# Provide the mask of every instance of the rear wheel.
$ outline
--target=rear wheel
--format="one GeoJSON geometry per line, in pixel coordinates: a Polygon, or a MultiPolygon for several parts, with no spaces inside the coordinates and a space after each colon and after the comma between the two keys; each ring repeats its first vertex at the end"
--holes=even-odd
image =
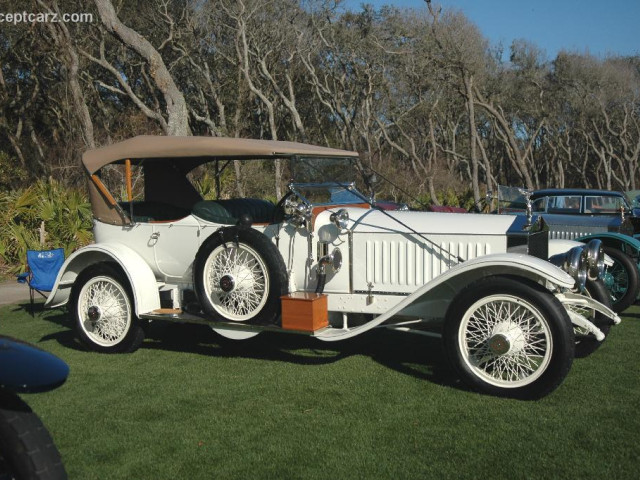
{"type": "Polygon", "coordinates": [[[634,303],[638,294],[640,279],[637,266],[629,256],[620,250],[612,247],[604,247],[604,252],[615,262],[611,267],[607,267],[603,279],[604,283],[610,294],[611,308],[617,313],[621,313],[634,303]]]}
{"type": "Polygon", "coordinates": [[[547,395],[560,385],[570,369],[574,355],[574,335],[569,318],[562,305],[551,293],[534,284],[512,278],[498,277],[488,277],[473,283],[459,294],[448,311],[444,325],[443,338],[446,350],[453,365],[463,381],[476,390],[490,394],[525,399],[536,399],[547,395]]]}
{"type": "Polygon", "coordinates": [[[128,282],[116,269],[107,264],[101,264],[90,268],[81,273],[75,283],[72,291],[71,308],[75,321],[77,333],[83,343],[93,350],[104,353],[125,353],[135,351],[141,344],[144,339],[144,333],[133,310],[132,294],[128,282]]]}

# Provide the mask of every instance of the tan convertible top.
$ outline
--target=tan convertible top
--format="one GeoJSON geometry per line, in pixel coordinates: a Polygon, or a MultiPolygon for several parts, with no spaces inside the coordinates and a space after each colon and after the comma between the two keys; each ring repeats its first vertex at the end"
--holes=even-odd
{"type": "Polygon", "coordinates": [[[162,201],[170,190],[185,206],[189,207],[200,198],[186,176],[189,171],[201,164],[213,160],[286,158],[296,155],[318,157],[358,157],[356,152],[292,142],[215,137],[139,136],[124,141],[100,148],[87,151],[83,154],[82,160],[89,176],[89,191],[94,217],[100,221],[116,225],[124,225],[130,222],[113,195],[109,192],[97,173],[102,167],[114,163],[136,164],[140,160],[145,160],[145,200],[162,201]],[[155,186],[153,190],[146,191],[148,181],[155,186]]]}
{"type": "Polygon", "coordinates": [[[170,158],[180,157],[239,158],[258,158],[281,157],[296,155],[354,157],[359,155],[355,152],[293,142],[217,137],[202,137],[192,136],[188,137],[168,136],[138,136],[133,138],[101,148],[86,151],[83,155],[82,161],[89,174],[93,174],[105,165],[122,160],[129,159],[170,158]]]}

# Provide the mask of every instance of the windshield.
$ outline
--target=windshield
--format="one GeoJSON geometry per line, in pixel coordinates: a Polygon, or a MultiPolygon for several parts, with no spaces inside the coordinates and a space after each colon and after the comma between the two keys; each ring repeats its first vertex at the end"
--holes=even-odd
{"type": "Polygon", "coordinates": [[[355,179],[360,177],[356,168],[355,158],[341,157],[294,157],[291,161],[292,182],[290,188],[312,205],[362,204],[368,198],[357,190],[355,179]]]}
{"type": "Polygon", "coordinates": [[[516,187],[498,186],[498,213],[505,213],[524,212],[526,209],[526,199],[525,199],[521,188],[516,187]]]}
{"type": "Polygon", "coordinates": [[[633,190],[625,192],[628,202],[629,203],[630,203],[632,208],[640,208],[640,190],[633,190]]]}
{"type": "Polygon", "coordinates": [[[315,206],[322,205],[334,205],[357,204],[369,203],[367,197],[358,191],[353,183],[348,184],[324,183],[319,184],[293,183],[289,188],[297,195],[305,200],[310,204],[315,206]]]}
{"type": "Polygon", "coordinates": [[[323,184],[332,183],[342,185],[350,184],[356,180],[357,174],[354,158],[340,157],[294,157],[291,161],[291,174],[292,182],[296,184],[323,184]]]}

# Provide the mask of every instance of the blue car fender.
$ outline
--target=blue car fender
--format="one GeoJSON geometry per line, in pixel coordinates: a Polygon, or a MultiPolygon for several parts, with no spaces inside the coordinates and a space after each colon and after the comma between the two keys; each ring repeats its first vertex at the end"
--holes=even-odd
{"type": "Polygon", "coordinates": [[[0,336],[0,387],[18,393],[33,393],[49,391],[58,387],[66,381],[69,373],[69,367],[65,362],[54,355],[30,344],[8,337],[0,336]]]}

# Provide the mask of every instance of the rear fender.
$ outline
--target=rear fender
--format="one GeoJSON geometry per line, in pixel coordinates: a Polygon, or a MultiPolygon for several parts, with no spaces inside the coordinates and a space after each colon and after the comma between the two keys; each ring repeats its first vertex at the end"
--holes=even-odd
{"type": "Polygon", "coordinates": [[[69,300],[72,287],[78,275],[87,268],[98,263],[109,262],[117,264],[125,274],[131,287],[134,299],[134,308],[137,315],[155,310],[160,308],[160,301],[157,281],[150,267],[138,254],[129,247],[119,244],[107,244],[103,243],[90,245],[75,252],[67,258],[56,278],[56,282],[45,304],[45,308],[53,308],[65,305],[69,300]]]}

